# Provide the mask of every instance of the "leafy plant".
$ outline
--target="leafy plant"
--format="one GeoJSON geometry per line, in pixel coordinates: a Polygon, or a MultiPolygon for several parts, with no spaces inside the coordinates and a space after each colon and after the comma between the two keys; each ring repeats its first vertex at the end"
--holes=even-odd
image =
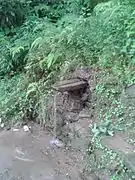
{"type": "Polygon", "coordinates": [[[134,17],[135,13],[134,11],[131,15],[130,20],[129,18],[126,22],[127,28],[127,37],[126,44],[123,49],[124,52],[127,53],[132,60],[133,65],[135,62],[135,49],[134,51],[135,47],[135,41],[134,43],[135,35],[135,24],[134,17]]]}
{"type": "Polygon", "coordinates": [[[97,136],[102,134],[105,135],[113,136],[113,130],[110,129],[110,124],[111,124],[109,121],[103,124],[98,126],[95,124],[94,124],[92,128],[92,132],[94,135],[94,137],[98,137],[97,136]]]}
{"type": "Polygon", "coordinates": [[[3,1],[5,0],[0,0],[0,27],[4,29],[6,28],[10,28],[10,29],[15,26],[21,25],[24,20],[24,12],[23,5],[20,1],[16,0],[9,0],[3,1]]]}

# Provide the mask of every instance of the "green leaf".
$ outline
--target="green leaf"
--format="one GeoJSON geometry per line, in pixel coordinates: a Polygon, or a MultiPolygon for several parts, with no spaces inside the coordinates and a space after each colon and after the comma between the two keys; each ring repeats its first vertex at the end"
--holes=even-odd
{"type": "Polygon", "coordinates": [[[50,53],[47,58],[47,63],[46,61],[47,65],[47,67],[49,70],[51,66],[52,66],[54,58],[54,53],[50,53]]]}
{"type": "Polygon", "coordinates": [[[38,47],[42,40],[42,37],[39,37],[35,39],[31,45],[31,49],[34,49],[38,47]]]}
{"type": "Polygon", "coordinates": [[[100,132],[105,134],[107,132],[107,128],[105,127],[99,127],[100,132]]]}
{"type": "Polygon", "coordinates": [[[36,92],[37,90],[37,83],[32,83],[30,84],[29,85],[27,90],[26,97],[28,97],[32,92],[36,92]]]}
{"type": "Polygon", "coordinates": [[[135,57],[133,57],[132,60],[132,64],[134,64],[135,66],[135,57]]]}
{"type": "Polygon", "coordinates": [[[92,130],[92,134],[93,132],[94,136],[96,136],[100,133],[99,129],[98,129],[96,124],[94,124],[92,130]]]}
{"type": "Polygon", "coordinates": [[[110,130],[108,130],[107,133],[109,136],[113,136],[114,134],[114,132],[110,130]]]}
{"type": "Polygon", "coordinates": [[[12,55],[12,59],[13,58],[22,51],[24,51],[24,47],[22,46],[18,46],[20,47],[14,47],[10,49],[10,54],[12,55]]]}

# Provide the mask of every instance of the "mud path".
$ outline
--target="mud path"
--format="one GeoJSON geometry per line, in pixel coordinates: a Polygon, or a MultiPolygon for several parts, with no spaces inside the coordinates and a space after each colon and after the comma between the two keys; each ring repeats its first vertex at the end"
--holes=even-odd
{"type": "Polygon", "coordinates": [[[55,148],[50,145],[50,141],[52,137],[43,131],[36,125],[34,128],[33,133],[29,132],[23,132],[22,128],[18,132],[8,131],[4,131],[0,133],[0,180],[81,180],[80,173],[80,169],[79,165],[82,159],[81,155],[80,150],[76,151],[71,151],[63,149],[55,148]]]}

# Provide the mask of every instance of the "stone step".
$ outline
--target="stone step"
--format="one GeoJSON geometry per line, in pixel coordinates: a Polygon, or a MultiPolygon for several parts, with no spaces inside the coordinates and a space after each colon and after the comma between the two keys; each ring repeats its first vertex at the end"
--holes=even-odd
{"type": "Polygon", "coordinates": [[[126,143],[125,137],[120,136],[122,135],[116,134],[112,137],[110,136],[105,137],[102,139],[102,143],[107,147],[111,149],[116,151],[117,152],[123,153],[126,154],[133,153],[134,151],[134,147],[127,142],[126,143]]]}
{"type": "Polygon", "coordinates": [[[113,137],[105,137],[102,141],[102,142],[104,145],[106,147],[113,150],[114,151],[122,156],[125,163],[127,167],[131,169],[133,173],[134,172],[135,174],[135,150],[134,146],[133,146],[127,142],[126,142],[125,138],[124,138],[121,136],[117,134],[113,137]]]}
{"type": "Polygon", "coordinates": [[[73,91],[83,89],[85,86],[86,88],[87,82],[82,80],[76,79],[69,79],[71,80],[67,80],[61,81],[54,85],[55,86],[51,87],[57,91],[63,92],[68,91],[73,91]]]}
{"type": "Polygon", "coordinates": [[[135,153],[131,153],[124,156],[124,158],[126,163],[129,168],[131,168],[131,169],[135,174],[135,153]]]}

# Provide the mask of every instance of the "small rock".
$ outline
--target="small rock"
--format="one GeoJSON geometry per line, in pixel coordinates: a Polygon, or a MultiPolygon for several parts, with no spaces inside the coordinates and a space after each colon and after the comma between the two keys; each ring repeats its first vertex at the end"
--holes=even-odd
{"type": "Polygon", "coordinates": [[[3,128],[4,128],[4,123],[1,123],[0,127],[3,128]]]}
{"type": "Polygon", "coordinates": [[[78,114],[73,112],[69,112],[65,113],[65,119],[68,121],[66,122],[70,122],[70,123],[78,121],[78,114]]]}
{"type": "Polygon", "coordinates": [[[19,131],[19,129],[14,128],[13,131],[15,132],[19,131]]]}
{"type": "Polygon", "coordinates": [[[29,127],[27,125],[23,126],[23,128],[24,132],[28,132],[29,131],[29,127]]]}
{"type": "Polygon", "coordinates": [[[58,139],[54,139],[49,142],[51,143],[49,144],[54,145],[60,148],[61,147],[63,147],[63,143],[58,139]]]}

